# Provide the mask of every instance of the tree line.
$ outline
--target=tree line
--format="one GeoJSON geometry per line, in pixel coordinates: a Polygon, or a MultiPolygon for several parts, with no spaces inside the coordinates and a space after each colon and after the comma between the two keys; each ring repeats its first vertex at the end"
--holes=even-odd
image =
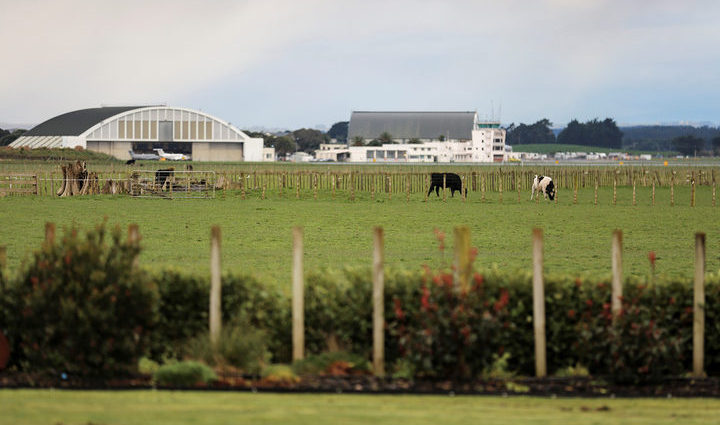
{"type": "Polygon", "coordinates": [[[574,119],[556,136],[552,129],[552,123],[547,119],[542,119],[531,125],[521,123],[517,126],[511,124],[506,128],[507,132],[506,141],[507,145],[536,144],[551,144],[555,143],[618,149],[622,148],[622,133],[613,119],[607,118],[602,121],[596,119],[582,123],[574,119]]]}
{"type": "Polygon", "coordinates": [[[28,130],[20,129],[8,130],[0,128],[0,147],[9,145],[28,130]]]}
{"type": "Polygon", "coordinates": [[[596,119],[582,123],[577,120],[573,120],[556,135],[552,128],[552,123],[547,119],[542,119],[532,124],[510,124],[507,128],[506,144],[510,145],[537,144],[565,144],[615,149],[657,151],[675,151],[685,155],[720,155],[720,128],[683,126],[636,126],[619,128],[613,119],[607,118],[601,121],[596,119]]]}
{"type": "Polygon", "coordinates": [[[309,153],[313,152],[319,148],[320,144],[330,143],[331,139],[336,139],[340,143],[347,143],[348,121],[336,122],[326,133],[316,129],[303,128],[275,134],[242,130],[249,136],[263,138],[265,147],[274,147],[276,155],[282,155],[291,154],[298,151],[309,153]]]}

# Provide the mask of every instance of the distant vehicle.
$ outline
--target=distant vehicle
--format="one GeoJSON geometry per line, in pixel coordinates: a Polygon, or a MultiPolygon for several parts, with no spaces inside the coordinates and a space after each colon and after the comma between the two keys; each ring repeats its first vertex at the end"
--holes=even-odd
{"type": "Polygon", "coordinates": [[[160,156],[154,153],[136,153],[132,150],[128,150],[132,160],[159,160],[160,156]]]}
{"type": "Polygon", "coordinates": [[[163,149],[158,148],[152,149],[157,152],[160,158],[164,158],[166,160],[175,161],[179,161],[190,160],[190,156],[184,154],[178,153],[165,153],[163,149]]]}

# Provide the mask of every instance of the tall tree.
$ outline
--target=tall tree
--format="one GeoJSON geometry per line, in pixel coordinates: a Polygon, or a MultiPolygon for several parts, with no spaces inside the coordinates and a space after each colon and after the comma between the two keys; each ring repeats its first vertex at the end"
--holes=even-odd
{"type": "Polygon", "coordinates": [[[507,134],[506,144],[510,145],[533,144],[544,144],[555,143],[555,136],[551,129],[552,123],[547,119],[542,119],[531,125],[527,125],[522,123],[516,127],[513,122],[513,124],[506,128],[507,134]]]}
{"type": "Polygon", "coordinates": [[[273,143],[271,146],[275,148],[275,153],[279,155],[284,155],[294,153],[297,149],[297,145],[295,141],[292,137],[288,135],[277,137],[273,137],[273,143]]]}
{"type": "Polygon", "coordinates": [[[711,143],[714,155],[720,155],[720,136],[717,136],[712,139],[711,143]]]}
{"type": "Polygon", "coordinates": [[[392,135],[388,132],[384,132],[379,136],[378,140],[383,144],[390,144],[394,143],[394,140],[392,135]]]}
{"type": "Polygon", "coordinates": [[[672,145],[673,149],[679,152],[684,155],[695,155],[701,152],[704,147],[705,141],[706,140],[690,135],[678,137],[672,140],[672,145]]]}
{"type": "Polygon", "coordinates": [[[613,119],[607,118],[602,121],[595,119],[585,123],[581,123],[574,119],[558,134],[557,142],[561,144],[567,144],[618,149],[622,148],[622,133],[617,126],[613,119]]]}
{"type": "Polygon", "coordinates": [[[319,148],[319,145],[328,141],[328,137],[318,130],[303,128],[302,129],[296,130],[292,133],[299,150],[309,153],[311,153],[319,148]]]}
{"type": "Polygon", "coordinates": [[[327,133],[328,137],[335,139],[341,143],[346,143],[348,136],[348,129],[349,121],[340,121],[342,122],[337,122],[331,126],[327,133]]]}
{"type": "Polygon", "coordinates": [[[7,146],[25,133],[28,130],[21,129],[17,129],[11,132],[7,130],[0,129],[0,146],[7,146]]]}

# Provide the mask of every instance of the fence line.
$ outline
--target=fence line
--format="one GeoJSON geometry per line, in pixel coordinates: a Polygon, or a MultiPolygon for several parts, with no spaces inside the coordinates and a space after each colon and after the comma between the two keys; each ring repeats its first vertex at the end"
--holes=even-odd
{"type": "MultiPolygon", "coordinates": [[[[496,169],[474,169],[458,172],[463,185],[470,192],[481,192],[484,199],[486,192],[496,192],[501,200],[504,191],[526,191],[530,189],[535,174],[550,175],[558,189],[578,191],[582,189],[594,187],[670,187],[672,202],[674,203],[674,186],[688,186],[692,189],[697,185],[714,187],[716,180],[715,169],[698,168],[684,168],[678,173],[676,169],[651,167],[575,168],[537,167],[522,169],[509,167],[496,169]]],[[[394,194],[403,193],[412,194],[426,191],[429,172],[405,171],[371,171],[361,170],[339,171],[330,170],[318,171],[299,170],[287,171],[250,170],[212,171],[174,171],[178,173],[194,173],[208,182],[210,175],[218,175],[218,189],[253,191],[264,189],[281,193],[287,189],[295,189],[298,194],[303,190],[324,191],[348,191],[351,198],[357,193],[381,193],[390,200],[394,194]]],[[[62,181],[62,173],[54,172],[33,174],[7,173],[0,175],[0,192],[9,192],[9,185],[25,191],[12,192],[42,195],[54,195],[56,182],[62,181]]],[[[125,181],[131,179],[132,173],[147,172],[141,169],[125,172],[97,172],[102,191],[107,180],[125,181]]]]}

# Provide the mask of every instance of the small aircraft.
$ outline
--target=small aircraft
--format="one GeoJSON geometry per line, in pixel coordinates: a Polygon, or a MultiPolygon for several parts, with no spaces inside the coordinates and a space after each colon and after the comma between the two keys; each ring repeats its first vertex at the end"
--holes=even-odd
{"type": "Polygon", "coordinates": [[[165,160],[177,161],[186,160],[190,160],[190,159],[189,155],[187,155],[179,153],[165,153],[163,149],[159,148],[155,148],[152,150],[156,151],[160,158],[165,160]]]}
{"type": "Polygon", "coordinates": [[[136,153],[132,150],[128,150],[132,160],[159,160],[160,158],[161,157],[157,154],[153,153],[136,153]]]}

